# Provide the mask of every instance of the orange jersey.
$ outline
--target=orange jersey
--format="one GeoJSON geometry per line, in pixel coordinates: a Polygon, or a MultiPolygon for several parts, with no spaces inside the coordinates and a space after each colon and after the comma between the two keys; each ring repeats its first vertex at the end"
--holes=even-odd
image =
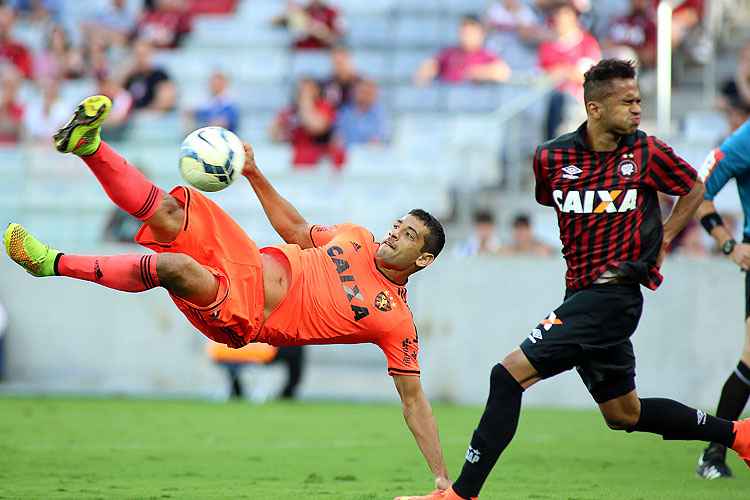
{"type": "Polygon", "coordinates": [[[262,248],[261,253],[282,252],[289,262],[291,273],[290,286],[286,296],[265,322],[256,340],[274,345],[375,343],[386,354],[389,375],[419,375],[418,339],[404,286],[392,282],[376,268],[374,259],[378,246],[372,234],[364,228],[349,223],[336,226],[312,226],[311,238],[315,247],[303,250],[297,245],[284,245],[262,248]]]}

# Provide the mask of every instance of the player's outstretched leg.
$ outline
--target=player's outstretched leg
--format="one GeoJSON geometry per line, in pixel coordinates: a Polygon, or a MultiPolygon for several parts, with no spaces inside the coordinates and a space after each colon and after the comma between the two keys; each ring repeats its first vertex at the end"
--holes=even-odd
{"type": "Polygon", "coordinates": [[[10,224],[3,234],[4,246],[9,257],[31,274],[38,277],[65,276],[96,283],[106,287],[128,292],[141,292],[160,286],[164,287],[174,295],[199,306],[208,306],[215,300],[218,290],[218,284],[214,275],[188,255],[177,253],[101,256],[89,256],[67,255],[44,244],[18,224],[10,224]]]}
{"type": "Polygon", "coordinates": [[[156,186],[100,138],[101,127],[113,105],[108,97],[99,95],[86,98],[79,104],[68,123],[59,129],[54,138],[56,149],[63,153],[71,153],[80,157],[92,171],[111,200],[121,209],[149,225],[156,239],[162,242],[172,241],[178,233],[183,217],[182,207],[170,196],[156,186]]]}

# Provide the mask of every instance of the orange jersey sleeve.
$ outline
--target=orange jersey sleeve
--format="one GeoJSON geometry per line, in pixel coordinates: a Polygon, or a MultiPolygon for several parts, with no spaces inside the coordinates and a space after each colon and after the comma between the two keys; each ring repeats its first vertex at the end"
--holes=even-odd
{"type": "Polygon", "coordinates": [[[344,223],[330,226],[322,225],[313,225],[310,229],[310,237],[312,242],[315,247],[323,246],[330,242],[335,236],[342,232],[360,228],[356,225],[351,223],[344,223]]]}
{"type": "Polygon", "coordinates": [[[413,322],[410,320],[401,322],[399,326],[380,339],[377,344],[383,351],[386,357],[389,375],[407,375],[420,376],[420,371],[418,359],[419,345],[418,336],[413,322]]]}

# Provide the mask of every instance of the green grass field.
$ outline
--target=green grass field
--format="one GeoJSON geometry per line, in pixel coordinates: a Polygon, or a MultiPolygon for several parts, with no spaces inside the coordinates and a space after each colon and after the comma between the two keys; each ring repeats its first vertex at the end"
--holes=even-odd
{"type": "MultiPolygon", "coordinates": [[[[166,401],[35,398],[0,398],[0,497],[29,499],[88,498],[210,499],[391,499],[394,495],[429,491],[432,480],[402,419],[398,406],[325,403],[272,404],[261,406],[190,401],[166,401]]],[[[730,463],[738,477],[731,480],[708,482],[696,479],[693,471],[700,443],[663,442],[657,437],[609,432],[595,411],[533,410],[525,411],[516,438],[492,474],[481,497],[487,499],[681,499],[750,499],[750,471],[733,456],[730,463]]],[[[457,475],[472,430],[482,409],[473,407],[435,406],[451,474],[457,475]]]]}

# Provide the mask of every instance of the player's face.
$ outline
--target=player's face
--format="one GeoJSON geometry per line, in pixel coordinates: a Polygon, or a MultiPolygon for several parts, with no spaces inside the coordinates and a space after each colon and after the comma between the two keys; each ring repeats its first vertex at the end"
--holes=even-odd
{"type": "Polygon", "coordinates": [[[637,83],[635,79],[615,79],[611,84],[613,87],[609,95],[603,99],[601,109],[601,115],[605,123],[608,130],[619,135],[628,135],[634,133],[640,125],[641,115],[641,98],[637,83]]]}
{"type": "Polygon", "coordinates": [[[412,215],[407,215],[400,219],[396,220],[380,244],[376,253],[376,259],[382,267],[395,270],[407,270],[413,267],[420,268],[430,264],[434,259],[434,255],[422,251],[425,243],[425,237],[429,232],[428,228],[416,217],[412,215]]]}

